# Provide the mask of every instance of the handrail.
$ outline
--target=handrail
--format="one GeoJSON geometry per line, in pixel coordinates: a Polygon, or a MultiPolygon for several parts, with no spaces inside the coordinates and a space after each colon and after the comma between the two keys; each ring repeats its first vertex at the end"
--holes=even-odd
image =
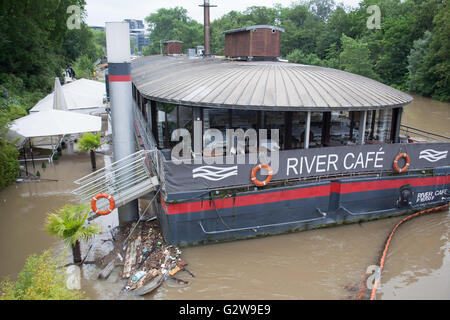
{"type": "Polygon", "coordinates": [[[146,157],[157,150],[142,150],[124,158],[84,177],[77,180],[79,187],[71,192],[76,195],[81,199],[86,201],[98,193],[105,192],[114,197],[117,203],[125,203],[128,201],[133,200],[135,195],[138,194],[159,184],[158,179],[152,175],[146,163],[146,157]]]}
{"type": "Polygon", "coordinates": [[[450,137],[449,137],[431,132],[430,132],[412,127],[405,125],[400,125],[401,129],[406,132],[409,133],[409,131],[407,130],[417,131],[417,132],[412,132],[414,134],[425,137],[429,137],[427,136],[418,134],[418,132],[427,134],[428,135],[445,139],[450,140],[450,137]],[[406,130],[404,129],[402,128],[406,128],[406,130]]]}

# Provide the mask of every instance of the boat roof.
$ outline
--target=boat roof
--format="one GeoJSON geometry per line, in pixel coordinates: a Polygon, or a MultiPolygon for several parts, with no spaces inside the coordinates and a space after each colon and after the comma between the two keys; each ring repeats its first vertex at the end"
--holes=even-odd
{"type": "Polygon", "coordinates": [[[353,111],[397,108],[408,104],[414,99],[407,94],[372,79],[340,70],[322,67],[274,61],[234,61],[222,58],[210,58],[190,59],[185,56],[174,57],[170,56],[147,56],[132,61],[132,81],[141,94],[146,98],[151,100],[179,105],[218,108],[249,110],[282,111],[331,111],[348,110],[353,111]]]}

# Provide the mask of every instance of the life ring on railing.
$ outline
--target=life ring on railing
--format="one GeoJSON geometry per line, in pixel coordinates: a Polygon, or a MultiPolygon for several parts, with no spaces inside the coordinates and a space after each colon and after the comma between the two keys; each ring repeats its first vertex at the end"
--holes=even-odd
{"type": "Polygon", "coordinates": [[[105,215],[109,215],[115,208],[115,202],[114,198],[110,195],[106,193],[99,193],[92,198],[91,203],[91,208],[97,215],[101,215],[101,216],[105,215]],[[100,198],[104,198],[108,199],[109,203],[109,208],[105,210],[98,210],[97,205],[96,207],[97,200],[102,199],[100,198]]]}
{"type": "Polygon", "coordinates": [[[273,171],[271,167],[267,164],[260,164],[256,166],[255,166],[252,171],[251,174],[251,179],[254,184],[259,187],[267,185],[271,180],[273,176],[273,171]],[[263,181],[262,182],[257,179],[256,177],[256,173],[262,168],[266,169],[268,172],[268,177],[263,181]]]}
{"type": "Polygon", "coordinates": [[[410,165],[410,158],[407,153],[401,153],[396,156],[396,157],[393,165],[396,172],[401,173],[407,171],[410,165]],[[403,168],[399,168],[398,163],[398,162],[401,158],[405,158],[406,163],[403,168]]]}

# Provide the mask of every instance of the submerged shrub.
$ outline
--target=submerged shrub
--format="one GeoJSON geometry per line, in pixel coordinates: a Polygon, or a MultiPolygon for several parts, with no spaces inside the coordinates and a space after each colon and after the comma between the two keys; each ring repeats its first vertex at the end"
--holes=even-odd
{"type": "Polygon", "coordinates": [[[24,268],[19,274],[16,282],[12,282],[7,278],[1,283],[0,300],[79,300],[83,298],[84,293],[77,290],[70,290],[66,288],[66,281],[63,268],[58,268],[58,262],[53,258],[50,250],[46,250],[40,255],[32,255],[27,258],[24,268]]]}

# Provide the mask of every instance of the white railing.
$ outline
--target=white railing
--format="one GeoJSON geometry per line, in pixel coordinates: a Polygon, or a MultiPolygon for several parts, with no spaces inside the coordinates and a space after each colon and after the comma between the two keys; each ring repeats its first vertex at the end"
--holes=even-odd
{"type": "Polygon", "coordinates": [[[147,163],[150,154],[158,152],[156,150],[141,150],[86,176],[74,182],[81,186],[71,192],[78,196],[82,202],[89,201],[94,196],[99,193],[107,193],[114,197],[117,207],[121,206],[151,191],[159,184],[157,176],[152,176],[147,163]]]}

